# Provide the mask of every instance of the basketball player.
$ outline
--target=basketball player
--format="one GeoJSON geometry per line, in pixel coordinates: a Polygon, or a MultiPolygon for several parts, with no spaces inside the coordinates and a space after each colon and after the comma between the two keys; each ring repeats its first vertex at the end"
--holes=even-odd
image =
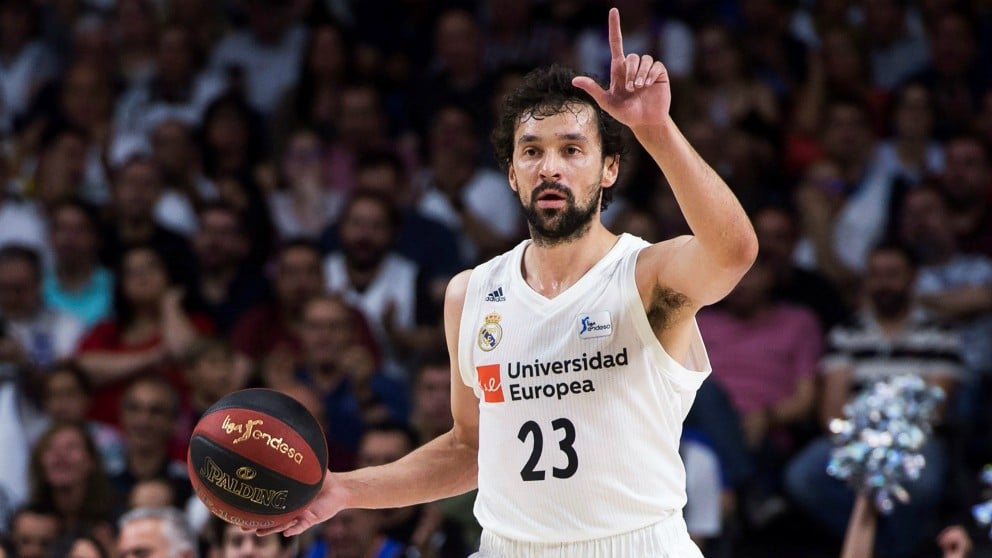
{"type": "Polygon", "coordinates": [[[534,72],[504,101],[504,114],[493,135],[498,158],[507,167],[510,187],[520,196],[532,237],[509,252],[455,277],[448,286],[444,314],[452,366],[453,429],[392,464],[328,476],[320,495],[297,519],[275,529],[295,535],[347,507],[382,508],[405,506],[460,494],[478,486],[475,513],[484,529],[479,558],[567,556],[658,557],[702,557],[688,535],[680,512],[685,504],[685,474],[678,452],[681,424],[710,366],[694,317],[698,309],[727,295],[753,262],[757,252],[756,236],[738,201],[717,174],[695,153],[669,117],[670,87],[665,67],[647,55],[624,55],[618,10],[609,13],[609,41],[612,59],[609,90],[558,67],[534,72]],[[626,125],[667,176],[693,234],[652,245],[630,235],[615,236],[600,223],[600,209],[616,179],[620,163],[620,125],[626,125]]]}

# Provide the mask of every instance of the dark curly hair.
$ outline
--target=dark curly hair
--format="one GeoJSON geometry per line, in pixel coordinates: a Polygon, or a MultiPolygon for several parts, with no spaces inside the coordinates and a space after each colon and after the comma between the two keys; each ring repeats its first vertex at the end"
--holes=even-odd
{"type": "MultiPolygon", "coordinates": [[[[588,93],[572,85],[572,79],[578,75],[574,70],[556,64],[548,67],[535,69],[524,76],[522,83],[503,99],[491,137],[497,162],[504,171],[508,169],[512,160],[516,127],[523,118],[542,118],[573,110],[575,105],[590,105],[597,115],[597,126],[600,135],[603,159],[612,156],[619,158],[624,153],[623,126],[603,110],[588,93]]],[[[613,188],[607,188],[602,191],[601,209],[606,209],[613,196],[613,188]]]]}

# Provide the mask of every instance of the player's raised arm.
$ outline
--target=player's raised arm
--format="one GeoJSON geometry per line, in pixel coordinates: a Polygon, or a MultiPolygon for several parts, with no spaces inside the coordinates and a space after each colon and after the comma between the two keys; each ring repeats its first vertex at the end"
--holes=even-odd
{"type": "Polygon", "coordinates": [[[618,9],[609,12],[609,41],[611,52],[611,72],[609,88],[605,90],[589,77],[576,77],[573,84],[591,95],[602,108],[617,120],[630,128],[639,142],[658,164],[668,180],[693,235],[657,245],[645,250],[640,264],[654,270],[659,283],[688,296],[696,307],[715,302],[729,292],[754,261],[757,253],[756,235],[741,205],[724,181],[696,152],[681,133],[670,116],[671,90],[668,74],[662,63],[648,55],[624,54],[618,9]]]}
{"type": "Polygon", "coordinates": [[[348,508],[366,508],[371,509],[404,507],[462,494],[476,487],[478,478],[478,448],[479,404],[474,392],[462,382],[458,367],[458,333],[467,284],[471,271],[464,271],[450,281],[446,292],[444,312],[445,330],[452,372],[452,410],[454,417],[454,428],[393,463],[344,473],[328,473],[321,491],[309,508],[290,523],[272,529],[258,530],[259,535],[283,531],[289,536],[298,534],[348,508]]]}

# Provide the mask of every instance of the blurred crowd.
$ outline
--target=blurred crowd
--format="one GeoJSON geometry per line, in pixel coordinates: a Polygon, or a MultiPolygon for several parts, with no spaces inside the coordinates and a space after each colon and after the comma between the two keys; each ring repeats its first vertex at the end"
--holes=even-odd
{"type": "MultiPolygon", "coordinates": [[[[345,512],[298,540],[259,539],[214,523],[192,494],[184,465],[189,435],[199,416],[224,394],[247,387],[275,388],[299,399],[325,426],[333,471],[394,460],[450,428],[450,378],[440,315],[448,278],[526,239],[527,225],[487,140],[502,97],[534,66],[557,63],[607,76],[606,8],[620,7],[626,50],[653,54],[667,65],[673,90],[673,117],[696,150],[724,177],[751,215],[761,243],[760,259],[728,298],[697,318],[714,367],[687,421],[682,452],[689,471],[687,521],[708,557],[813,556],[841,539],[855,496],[825,473],[830,447],[827,426],[857,389],[895,374],[917,374],[948,393],[925,453],[929,467],[910,487],[912,502],[879,521],[878,556],[939,556],[936,535],[949,524],[971,525],[966,511],[980,496],[976,473],[992,454],[992,214],[992,1],[975,0],[2,0],[0,7],[0,555],[32,558],[125,555],[137,532],[169,545],[166,556],[258,557],[467,556],[479,543],[471,496],[399,510],[345,512]]],[[[670,189],[653,162],[632,141],[621,165],[616,202],[602,216],[611,229],[656,241],[689,232],[670,189]]]]}

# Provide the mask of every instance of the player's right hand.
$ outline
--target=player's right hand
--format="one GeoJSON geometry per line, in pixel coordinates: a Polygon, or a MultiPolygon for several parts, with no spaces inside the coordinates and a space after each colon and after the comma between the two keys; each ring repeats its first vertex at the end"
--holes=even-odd
{"type": "Polygon", "coordinates": [[[284,524],[268,528],[255,530],[257,536],[261,537],[275,533],[283,533],[288,537],[301,534],[313,526],[321,523],[329,519],[346,507],[346,490],[333,473],[327,472],[320,490],[312,502],[297,516],[284,524]]]}

